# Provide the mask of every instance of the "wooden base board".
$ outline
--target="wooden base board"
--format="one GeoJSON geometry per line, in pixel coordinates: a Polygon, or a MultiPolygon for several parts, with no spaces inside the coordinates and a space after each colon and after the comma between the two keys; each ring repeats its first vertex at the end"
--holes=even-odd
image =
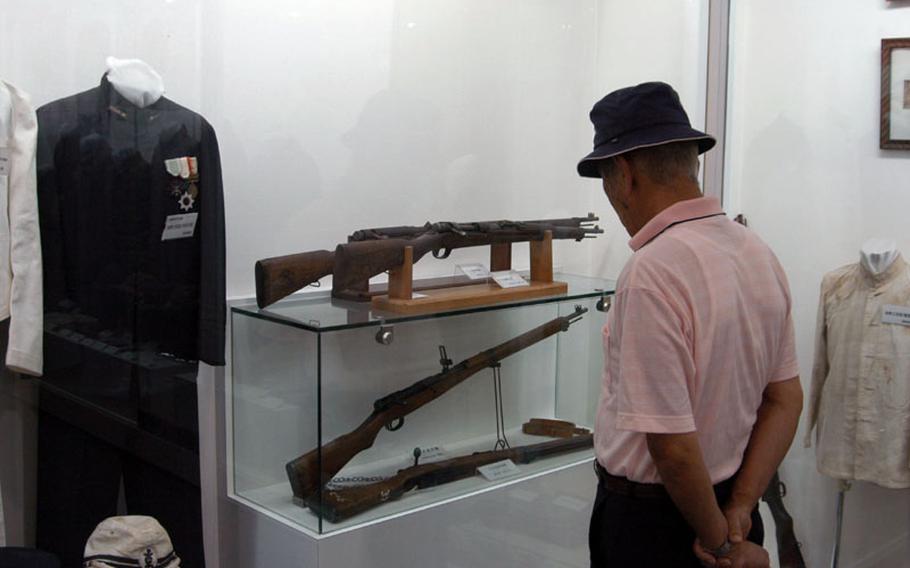
{"type": "MultiPolygon", "coordinates": [[[[463,286],[476,285],[479,281],[473,280],[464,275],[454,275],[452,276],[440,277],[421,279],[414,279],[412,288],[413,292],[423,293],[426,290],[463,286]]],[[[348,290],[332,291],[333,297],[344,300],[362,302],[369,301],[374,297],[388,294],[388,283],[384,282],[369,285],[369,290],[359,291],[348,290]]],[[[492,282],[491,278],[483,281],[486,282],[492,282]]]]}
{"type": "Polygon", "coordinates": [[[513,301],[565,294],[568,290],[568,285],[563,282],[532,282],[527,286],[512,288],[500,288],[496,283],[487,283],[451,288],[428,290],[420,292],[423,297],[408,299],[392,299],[385,295],[372,298],[372,305],[374,309],[403,314],[416,314],[454,309],[461,309],[494,304],[502,302],[513,301]]]}

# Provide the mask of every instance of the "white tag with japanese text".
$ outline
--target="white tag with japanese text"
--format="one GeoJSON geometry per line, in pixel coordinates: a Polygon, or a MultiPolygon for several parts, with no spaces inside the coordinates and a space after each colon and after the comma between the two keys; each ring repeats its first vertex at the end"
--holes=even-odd
{"type": "Polygon", "coordinates": [[[895,305],[884,305],[882,311],[882,324],[895,324],[907,326],[910,326],[910,307],[895,305]]]}
{"type": "Polygon", "coordinates": [[[420,464],[421,463],[440,461],[447,458],[446,452],[440,446],[435,446],[427,448],[423,448],[419,457],[420,464]]]}
{"type": "Polygon", "coordinates": [[[494,281],[502,288],[511,288],[525,286],[529,286],[528,282],[523,279],[520,274],[514,271],[503,271],[492,273],[494,281]]]}
{"type": "Polygon", "coordinates": [[[457,268],[471,280],[477,280],[490,278],[491,274],[489,270],[482,264],[477,263],[475,264],[470,264],[458,265],[457,268]]]}
{"type": "Polygon", "coordinates": [[[516,475],[521,472],[519,469],[511,460],[507,459],[476,468],[480,474],[489,481],[495,481],[516,475]]]}
{"type": "Polygon", "coordinates": [[[196,223],[198,217],[198,213],[188,213],[184,214],[169,215],[166,219],[166,224],[160,240],[164,241],[192,237],[194,233],[196,223]]]}

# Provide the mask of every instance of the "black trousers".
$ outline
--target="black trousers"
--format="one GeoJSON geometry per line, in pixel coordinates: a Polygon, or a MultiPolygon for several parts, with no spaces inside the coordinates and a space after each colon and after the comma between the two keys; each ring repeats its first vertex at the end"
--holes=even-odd
{"type": "MultiPolygon", "coordinates": [[[[628,496],[609,491],[603,483],[599,482],[589,530],[589,543],[592,568],[702,568],[701,564],[693,553],[692,548],[696,535],[670,498],[628,496]]],[[[752,527],[748,537],[749,541],[762,545],[764,537],[764,530],[757,506],[752,513],[752,527]]],[[[732,479],[715,486],[715,493],[721,506],[729,499],[732,486],[732,479]]]]}
{"type": "Polygon", "coordinates": [[[202,528],[201,497],[199,488],[153,464],[135,457],[43,411],[39,421],[39,456],[37,518],[37,547],[58,555],[63,568],[81,567],[85,543],[99,522],[118,513],[118,498],[121,479],[123,483],[127,514],[152,516],[158,520],[168,533],[182,566],[204,568],[202,528]]]}

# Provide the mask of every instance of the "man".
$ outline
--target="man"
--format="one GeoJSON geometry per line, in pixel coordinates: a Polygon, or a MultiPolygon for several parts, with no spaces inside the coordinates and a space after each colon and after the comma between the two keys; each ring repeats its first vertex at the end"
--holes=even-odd
{"type": "Polygon", "coordinates": [[[663,83],[647,83],[610,93],[595,105],[590,116],[595,127],[594,150],[577,165],[580,176],[602,178],[604,191],[629,235],[634,253],[621,274],[604,334],[605,372],[595,429],[596,465],[599,481],[589,535],[592,566],[688,567],[693,566],[768,566],[768,555],[761,547],[763,532],[757,502],[792,442],[802,405],[787,279],[770,249],[748,229],[726,218],[717,199],[702,197],[697,180],[698,156],[715,145],[713,137],[693,129],[674,89],[663,83]]]}

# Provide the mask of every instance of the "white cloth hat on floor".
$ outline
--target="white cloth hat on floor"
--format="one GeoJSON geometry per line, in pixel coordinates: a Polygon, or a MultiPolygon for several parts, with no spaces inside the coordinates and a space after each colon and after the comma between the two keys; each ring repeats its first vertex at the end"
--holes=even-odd
{"type": "Polygon", "coordinates": [[[175,553],[169,536],[156,519],[146,516],[118,516],[106,519],[99,524],[87,541],[84,554],[83,568],[178,568],[181,562],[175,553]]]}

